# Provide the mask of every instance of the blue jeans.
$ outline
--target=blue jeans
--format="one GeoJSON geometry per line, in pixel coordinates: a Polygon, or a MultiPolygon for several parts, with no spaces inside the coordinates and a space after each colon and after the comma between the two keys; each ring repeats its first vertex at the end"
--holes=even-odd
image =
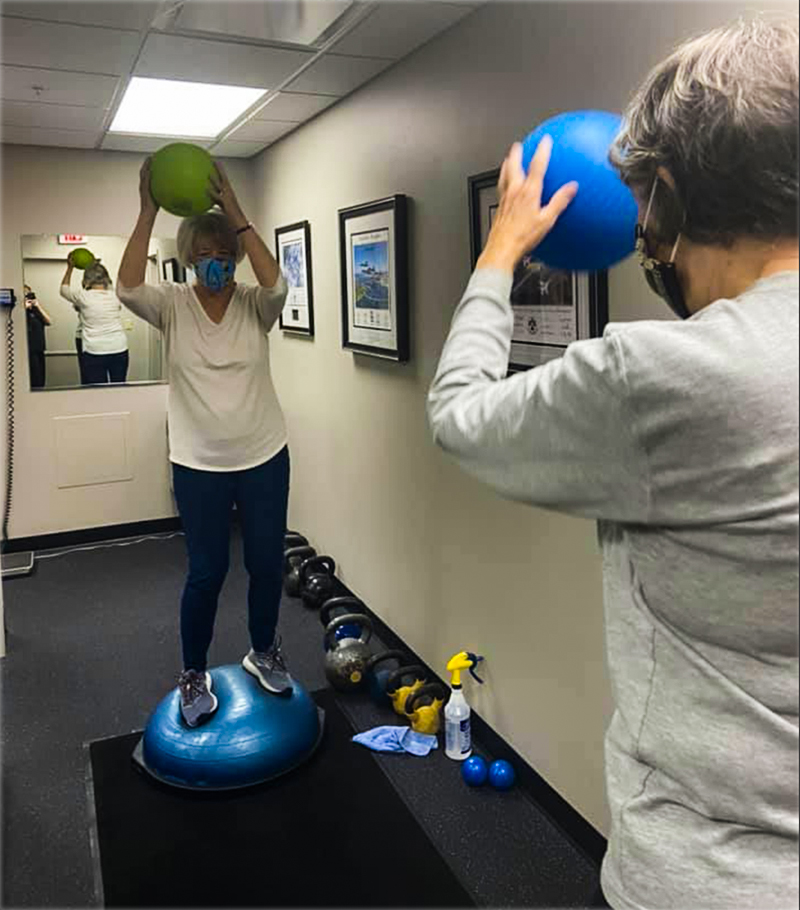
{"type": "Polygon", "coordinates": [[[181,602],[180,626],[184,669],[205,670],[208,650],[212,639],[219,595],[229,567],[229,545],[232,508],[235,502],[243,537],[245,567],[249,575],[248,606],[248,627],[253,650],[266,651],[273,642],[278,619],[282,587],[283,540],[286,529],[290,467],[288,446],[264,464],[248,470],[228,472],[207,472],[173,464],[173,486],[187,544],[189,570],[181,602]]]}

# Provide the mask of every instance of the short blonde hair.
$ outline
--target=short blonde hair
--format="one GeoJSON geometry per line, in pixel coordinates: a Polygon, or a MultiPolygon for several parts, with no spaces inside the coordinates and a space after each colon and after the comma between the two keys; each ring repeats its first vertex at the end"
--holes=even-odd
{"type": "Polygon", "coordinates": [[[191,264],[195,247],[199,239],[208,239],[216,241],[233,252],[237,263],[242,261],[244,257],[244,251],[234,228],[225,214],[220,211],[213,210],[202,214],[183,219],[179,227],[177,235],[177,243],[178,259],[185,268],[191,264]]]}
{"type": "Polygon", "coordinates": [[[679,230],[696,243],[729,246],[741,236],[771,240],[798,235],[798,30],[796,22],[754,19],[736,22],[687,41],[650,72],[628,106],[623,127],[610,151],[610,162],[640,200],[646,200],[659,167],[664,167],[676,181],[675,193],[656,192],[653,208],[654,233],[671,242],[679,230]]]}

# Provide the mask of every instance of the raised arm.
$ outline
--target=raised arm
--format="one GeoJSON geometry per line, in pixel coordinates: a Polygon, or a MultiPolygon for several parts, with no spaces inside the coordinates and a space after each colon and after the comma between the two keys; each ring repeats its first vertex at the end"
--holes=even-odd
{"type": "Polygon", "coordinates": [[[226,173],[219,162],[215,162],[218,178],[211,180],[210,195],[219,206],[237,231],[243,248],[249,259],[259,284],[266,288],[274,287],[280,276],[280,269],[276,260],[253,226],[249,223],[240,206],[226,173]]]}
{"type": "Polygon", "coordinates": [[[67,259],[67,265],[66,270],[62,278],[61,282],[61,286],[69,286],[71,282],[71,278],[73,270],[72,252],[69,252],[67,259]]]}
{"type": "Polygon", "coordinates": [[[140,171],[140,213],[133,232],[130,237],[122,258],[117,277],[120,286],[131,289],[138,287],[144,283],[149,245],[156,216],[159,208],[150,191],[150,158],[147,158],[140,171]]]}

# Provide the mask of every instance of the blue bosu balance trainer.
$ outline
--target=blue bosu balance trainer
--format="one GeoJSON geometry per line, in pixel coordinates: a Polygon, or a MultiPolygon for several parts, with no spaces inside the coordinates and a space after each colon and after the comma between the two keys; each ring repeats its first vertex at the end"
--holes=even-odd
{"type": "Polygon", "coordinates": [[[293,770],[312,755],[322,738],[324,715],[303,687],[294,680],[291,694],[274,695],[264,690],[254,677],[237,664],[218,667],[210,670],[219,707],[211,717],[196,727],[188,727],[180,714],[180,694],[177,688],[164,698],[155,709],[133,754],[134,761],[155,778],[166,784],[195,790],[228,790],[261,783],[293,770]]]}

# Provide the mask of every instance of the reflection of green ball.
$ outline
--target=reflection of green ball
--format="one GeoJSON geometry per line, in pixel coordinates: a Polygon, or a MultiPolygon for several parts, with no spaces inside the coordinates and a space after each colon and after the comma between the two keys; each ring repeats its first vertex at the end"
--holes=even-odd
{"type": "Polygon", "coordinates": [[[72,261],[74,266],[80,270],[84,270],[90,266],[95,262],[95,257],[87,248],[76,248],[72,253],[72,261]]]}
{"type": "Polygon", "coordinates": [[[214,203],[208,193],[209,177],[213,175],[215,170],[213,161],[208,152],[198,146],[187,143],[172,143],[161,148],[152,158],[150,172],[150,187],[153,198],[159,205],[172,214],[183,217],[201,214],[211,208],[214,203]]]}

